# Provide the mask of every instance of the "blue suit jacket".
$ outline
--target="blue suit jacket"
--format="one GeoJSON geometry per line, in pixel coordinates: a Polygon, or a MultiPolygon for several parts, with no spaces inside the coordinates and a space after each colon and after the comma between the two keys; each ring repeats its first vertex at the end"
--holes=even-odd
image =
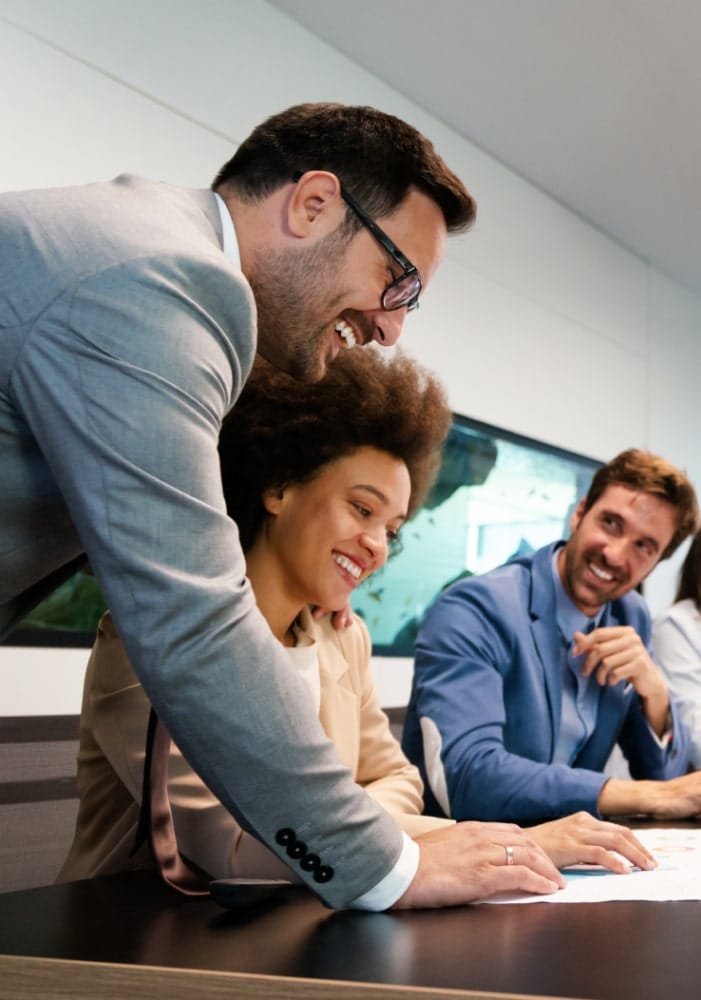
{"type": "MultiPolygon", "coordinates": [[[[561,642],[555,618],[555,593],[551,567],[553,544],[527,557],[517,559],[486,574],[458,582],[441,595],[429,611],[417,639],[414,682],[403,738],[404,752],[420,767],[426,786],[426,811],[466,819],[534,822],[584,809],[596,815],[598,794],[605,780],[602,771],[615,744],[619,743],[634,778],[665,779],[685,773],[688,762],[688,734],[672,705],[673,741],[664,751],[649,730],[637,694],[623,682],[600,689],[596,728],[571,766],[552,763],[560,724],[562,696],[561,642]]],[[[631,625],[649,645],[650,621],[644,600],[633,591],[605,607],[599,626],[631,625]]]]}

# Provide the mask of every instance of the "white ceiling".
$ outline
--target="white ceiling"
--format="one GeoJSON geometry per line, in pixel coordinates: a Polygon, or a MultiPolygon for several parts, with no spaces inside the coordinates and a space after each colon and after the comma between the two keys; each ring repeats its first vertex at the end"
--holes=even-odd
{"type": "Polygon", "coordinates": [[[697,0],[344,0],[272,0],[273,4],[346,55],[644,259],[701,294],[701,58],[701,2],[697,0]]]}

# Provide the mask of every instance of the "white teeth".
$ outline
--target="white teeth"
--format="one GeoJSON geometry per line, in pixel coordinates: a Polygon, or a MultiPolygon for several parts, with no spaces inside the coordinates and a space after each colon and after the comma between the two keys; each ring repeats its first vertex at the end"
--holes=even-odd
{"type": "Polygon", "coordinates": [[[343,340],[346,349],[351,349],[356,345],[357,339],[353,330],[344,320],[337,320],[335,326],[335,330],[343,340]]]}
{"type": "Polygon", "coordinates": [[[352,575],[356,580],[361,576],[361,570],[359,566],[346,557],[342,555],[334,553],[333,558],[336,563],[352,575]]]}
{"type": "Polygon", "coordinates": [[[594,575],[600,579],[605,582],[611,582],[613,579],[613,575],[605,571],[599,567],[592,563],[589,563],[589,566],[594,575]]]}

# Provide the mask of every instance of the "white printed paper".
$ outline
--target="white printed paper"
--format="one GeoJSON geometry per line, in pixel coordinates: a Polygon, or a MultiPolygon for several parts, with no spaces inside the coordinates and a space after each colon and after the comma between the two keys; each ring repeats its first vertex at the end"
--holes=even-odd
{"type": "Polygon", "coordinates": [[[549,903],[598,902],[617,900],[650,900],[654,901],[701,900],[701,829],[654,828],[634,830],[635,835],[657,859],[658,867],[651,871],[633,870],[626,874],[615,874],[600,868],[590,868],[582,870],[563,869],[567,884],[562,890],[549,895],[502,895],[481,901],[487,903],[506,903],[545,902],[549,903]]]}

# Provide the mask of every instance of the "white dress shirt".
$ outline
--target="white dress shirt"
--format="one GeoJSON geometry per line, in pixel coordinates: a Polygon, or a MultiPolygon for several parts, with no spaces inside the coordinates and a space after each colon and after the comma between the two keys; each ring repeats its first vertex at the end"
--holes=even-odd
{"type": "Polygon", "coordinates": [[[652,640],[654,661],[667,678],[671,694],[679,708],[681,717],[691,733],[691,762],[694,768],[701,769],[701,613],[692,599],[686,599],[675,604],[658,617],[653,623],[652,640]]]}

